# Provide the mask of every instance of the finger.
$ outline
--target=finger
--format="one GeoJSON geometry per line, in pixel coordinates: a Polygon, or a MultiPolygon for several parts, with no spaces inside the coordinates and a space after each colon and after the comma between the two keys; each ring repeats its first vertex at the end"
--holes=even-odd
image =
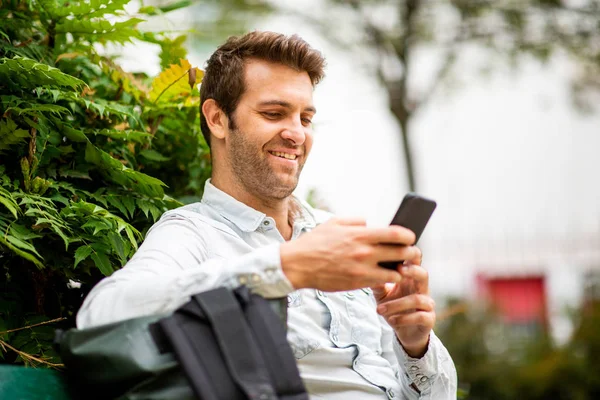
{"type": "Polygon", "coordinates": [[[414,246],[404,246],[384,244],[377,244],[373,253],[376,262],[383,261],[413,260],[418,260],[421,256],[421,252],[419,248],[414,246]]]}
{"type": "Polygon", "coordinates": [[[372,286],[371,289],[376,300],[378,302],[385,298],[392,289],[394,288],[395,284],[390,283],[386,283],[384,284],[380,284],[372,286]]]}
{"type": "Polygon", "coordinates": [[[430,296],[422,294],[414,294],[407,296],[383,302],[377,306],[377,313],[386,317],[390,317],[399,314],[408,313],[413,310],[420,311],[433,311],[435,308],[435,302],[430,296]]]}
{"type": "Polygon", "coordinates": [[[334,217],[329,220],[330,223],[339,224],[337,225],[354,226],[366,226],[366,219],[359,217],[334,217]]]}
{"type": "Polygon", "coordinates": [[[404,265],[399,269],[400,273],[403,277],[413,279],[417,288],[419,293],[428,293],[429,285],[428,287],[429,276],[428,272],[422,267],[418,265],[404,265]]]}
{"type": "Polygon", "coordinates": [[[420,266],[422,263],[422,254],[421,249],[415,246],[412,246],[414,250],[414,253],[412,257],[410,257],[404,258],[406,264],[412,265],[416,265],[420,266]]]}
{"type": "Polygon", "coordinates": [[[361,271],[356,272],[355,279],[361,283],[361,287],[378,287],[387,283],[398,283],[402,281],[402,277],[399,272],[379,267],[371,267],[367,266],[361,271]]]}
{"type": "Polygon", "coordinates": [[[398,315],[391,317],[387,320],[389,325],[395,329],[396,329],[408,326],[420,326],[424,327],[428,329],[432,329],[435,324],[435,313],[431,311],[418,311],[408,314],[398,315]]]}
{"type": "Polygon", "coordinates": [[[368,228],[368,232],[365,232],[366,240],[372,243],[379,243],[401,245],[411,246],[415,243],[416,237],[412,231],[406,228],[399,226],[390,226],[382,228],[368,228]]]}

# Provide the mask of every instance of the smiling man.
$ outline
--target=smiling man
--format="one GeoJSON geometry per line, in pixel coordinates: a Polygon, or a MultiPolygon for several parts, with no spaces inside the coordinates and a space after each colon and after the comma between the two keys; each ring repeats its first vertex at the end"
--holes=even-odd
{"type": "Polygon", "coordinates": [[[150,230],[136,254],[123,268],[99,283],[88,295],[77,317],[78,328],[83,328],[145,315],[168,313],[188,301],[191,295],[220,286],[233,288],[242,285],[267,298],[288,297],[288,339],[308,391],[313,399],[456,399],[456,372],[450,356],[432,330],[435,322],[434,302],[429,295],[428,273],[420,264],[422,254],[414,245],[414,233],[401,227],[369,228],[363,219],[340,219],[315,209],[292,195],[313,143],[312,119],[316,112],[313,102],[313,89],[324,76],[324,58],[300,38],[269,32],[253,32],[240,37],[233,37],[217,49],[208,61],[201,89],[201,125],[204,136],[211,149],[213,168],[212,177],[206,184],[202,201],[167,212],[150,230]],[[378,261],[408,260],[394,272],[377,266],[378,261]]]}

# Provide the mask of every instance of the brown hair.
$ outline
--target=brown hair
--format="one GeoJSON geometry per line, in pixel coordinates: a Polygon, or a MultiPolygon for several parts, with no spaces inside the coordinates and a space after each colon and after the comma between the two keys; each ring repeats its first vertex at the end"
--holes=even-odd
{"type": "Polygon", "coordinates": [[[324,76],[325,60],[320,52],[314,49],[310,45],[297,35],[287,36],[278,33],[254,31],[238,37],[232,36],[212,54],[208,61],[200,88],[201,103],[200,108],[200,120],[202,133],[210,148],[210,131],[205,117],[202,113],[202,105],[208,99],[214,99],[230,120],[245,89],[244,78],[244,63],[246,59],[253,58],[282,64],[298,71],[306,71],[314,87],[324,76]]]}

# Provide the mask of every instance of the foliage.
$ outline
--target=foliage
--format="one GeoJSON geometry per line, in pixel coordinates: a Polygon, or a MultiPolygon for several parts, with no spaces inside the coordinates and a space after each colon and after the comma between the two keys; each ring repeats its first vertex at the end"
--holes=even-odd
{"type": "Polygon", "coordinates": [[[510,400],[520,398],[535,400],[582,400],[599,398],[600,392],[600,378],[597,372],[600,367],[600,302],[590,301],[575,313],[574,323],[575,329],[567,343],[557,346],[543,330],[531,331],[529,335],[517,335],[513,326],[505,324],[490,310],[486,310],[471,304],[461,312],[439,322],[436,332],[448,349],[456,365],[459,378],[459,386],[467,392],[465,399],[480,400],[510,400]]]}
{"type": "Polygon", "coordinates": [[[357,52],[363,61],[379,78],[389,94],[390,110],[399,123],[402,145],[410,191],[416,191],[414,166],[410,142],[410,120],[422,106],[426,104],[450,75],[463,50],[475,47],[490,49],[489,68],[508,62],[516,63],[524,55],[532,56],[543,62],[550,60],[553,53],[560,51],[569,55],[582,72],[573,78],[574,102],[581,107],[588,108],[594,99],[590,89],[600,89],[600,30],[598,24],[600,17],[600,0],[586,0],[572,2],[553,0],[454,0],[446,1],[410,0],[327,0],[322,3],[327,11],[320,14],[288,3],[281,3],[280,9],[295,17],[300,16],[326,38],[342,48],[357,52]],[[420,84],[424,80],[418,58],[422,50],[435,50],[434,62],[439,62],[426,87],[420,84]],[[335,24],[331,23],[330,15],[344,15],[335,24]]]}
{"type": "Polygon", "coordinates": [[[181,36],[173,38],[169,33],[141,32],[137,27],[141,16],[155,15],[186,6],[186,2],[141,9],[134,18],[123,12],[128,0],[99,0],[85,1],[45,0],[27,1],[0,1],[0,350],[4,362],[37,363],[35,358],[52,364],[59,361],[51,346],[55,325],[38,324],[57,317],[69,327],[85,293],[100,278],[114,272],[134,253],[148,228],[164,211],[181,205],[177,199],[196,199],[210,170],[206,146],[201,139],[198,114],[199,94],[197,86],[203,73],[186,62],[181,36]],[[161,63],[167,69],[153,80],[145,75],[125,72],[113,58],[102,54],[100,44],[145,41],[161,47],[161,63]]]}

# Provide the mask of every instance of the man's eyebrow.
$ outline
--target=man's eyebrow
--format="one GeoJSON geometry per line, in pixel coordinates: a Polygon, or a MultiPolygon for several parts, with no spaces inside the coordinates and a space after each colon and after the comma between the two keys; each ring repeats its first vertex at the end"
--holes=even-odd
{"type": "MultiPolygon", "coordinates": [[[[292,108],[292,107],[291,103],[281,100],[267,100],[269,101],[264,101],[259,103],[258,105],[261,106],[267,106],[274,105],[281,106],[285,108],[292,108]]],[[[313,106],[308,106],[310,107],[305,107],[303,111],[308,112],[316,113],[316,108],[313,106]]]]}

